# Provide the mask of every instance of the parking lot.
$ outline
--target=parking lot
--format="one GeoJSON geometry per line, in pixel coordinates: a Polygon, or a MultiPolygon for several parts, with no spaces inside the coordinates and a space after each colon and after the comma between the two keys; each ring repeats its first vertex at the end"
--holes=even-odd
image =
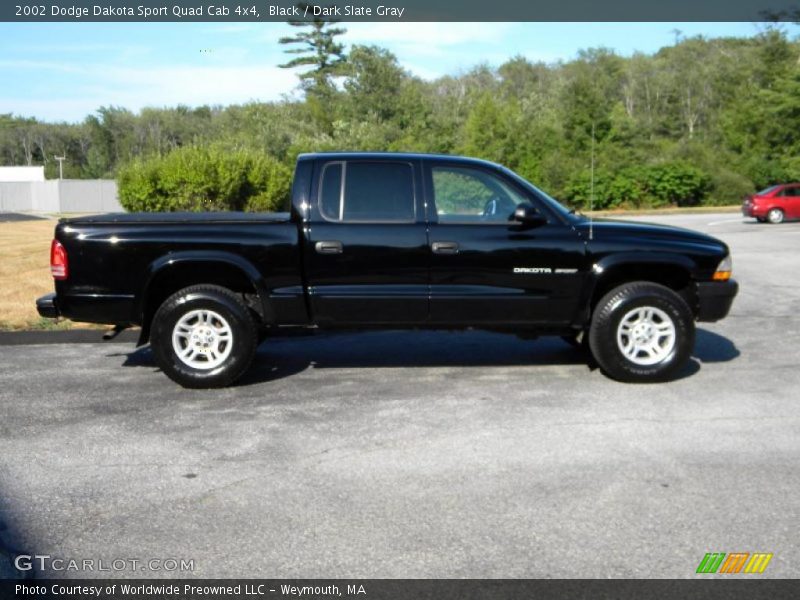
{"type": "Polygon", "coordinates": [[[584,355],[558,339],[522,340],[513,336],[479,332],[393,332],[345,333],[269,340],[260,347],[255,367],[237,387],[219,391],[184,391],[158,372],[148,351],[117,343],[0,346],[0,537],[5,550],[71,559],[183,559],[195,561],[193,572],[120,570],[118,576],[273,577],[627,577],[691,577],[706,552],[772,552],[774,557],[762,577],[800,577],[800,345],[800,224],[760,225],[730,213],[651,217],[644,219],[708,231],[730,244],[741,289],[728,320],[699,326],[695,358],[679,380],[657,385],[620,385],[587,366],[584,355]]]}

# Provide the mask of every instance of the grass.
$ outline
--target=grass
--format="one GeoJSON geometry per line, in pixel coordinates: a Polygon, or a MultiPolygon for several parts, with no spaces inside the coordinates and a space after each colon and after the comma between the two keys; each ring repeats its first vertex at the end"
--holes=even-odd
{"type": "Polygon", "coordinates": [[[647,209],[623,209],[611,210],[583,211],[583,214],[601,217],[604,216],[620,216],[625,215],[629,216],[644,215],[693,214],[716,213],[735,213],[741,211],[741,204],[736,205],[720,206],[679,207],[670,207],[647,209]]]}
{"type": "Polygon", "coordinates": [[[77,324],[67,320],[56,321],[39,317],[35,307],[35,299],[55,290],[49,268],[49,251],[55,225],[54,220],[37,220],[0,223],[0,331],[37,329],[41,330],[68,329],[76,326],[87,327],[87,324],[77,324]]]}

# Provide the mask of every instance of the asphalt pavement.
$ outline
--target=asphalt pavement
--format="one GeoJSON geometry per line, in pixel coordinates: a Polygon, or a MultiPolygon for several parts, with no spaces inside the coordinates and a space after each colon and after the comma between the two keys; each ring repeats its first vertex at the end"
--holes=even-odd
{"type": "MultiPolygon", "coordinates": [[[[558,339],[522,340],[513,336],[481,332],[367,332],[273,339],[260,346],[255,366],[238,387],[214,391],[183,390],[158,371],[148,350],[117,343],[0,346],[0,550],[80,560],[191,561],[192,571],[125,567],[112,574],[124,577],[517,577],[690,578],[706,552],[769,552],[775,557],[760,577],[800,577],[800,376],[798,344],[800,337],[800,223],[763,226],[729,213],[641,218],[710,232],[730,244],[741,289],[728,320],[700,326],[693,361],[676,382],[652,385],[617,384],[588,366],[582,354],[558,339]]],[[[57,571],[50,562],[40,575],[93,576],[92,572],[57,571]]]]}
{"type": "Polygon", "coordinates": [[[48,217],[43,216],[31,213],[24,213],[4,212],[0,211],[0,222],[14,222],[34,220],[38,220],[47,219],[48,217]]]}

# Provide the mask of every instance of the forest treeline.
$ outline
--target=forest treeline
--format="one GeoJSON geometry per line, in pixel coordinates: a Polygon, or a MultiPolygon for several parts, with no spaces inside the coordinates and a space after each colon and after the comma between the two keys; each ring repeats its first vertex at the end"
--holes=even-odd
{"type": "MultiPolygon", "coordinates": [[[[146,108],[137,113],[115,106],[102,107],[79,123],[49,123],[13,115],[0,115],[0,165],[45,165],[47,177],[58,176],[54,155],[67,155],[63,176],[73,178],[120,177],[133,186],[134,208],[165,209],[153,196],[181,194],[190,210],[193,192],[184,184],[195,177],[199,191],[208,176],[261,196],[238,207],[256,210],[275,207],[286,198],[294,158],[301,152],[332,150],[420,151],[474,156],[502,163],[570,205],[587,208],[592,190],[590,167],[594,145],[594,202],[596,208],[737,203],[742,195],[777,182],[800,179],[800,45],[773,28],[751,38],[687,38],[650,55],[619,56],[605,48],[582,50],[574,60],[547,64],[516,56],[496,68],[481,64],[464,73],[427,81],[407,73],[389,51],[375,46],[355,46],[319,79],[306,75],[304,99],[228,106],[146,108]],[[184,174],[165,183],[177,169],[184,174]]],[[[219,208],[211,198],[201,208],[219,208]]]]}

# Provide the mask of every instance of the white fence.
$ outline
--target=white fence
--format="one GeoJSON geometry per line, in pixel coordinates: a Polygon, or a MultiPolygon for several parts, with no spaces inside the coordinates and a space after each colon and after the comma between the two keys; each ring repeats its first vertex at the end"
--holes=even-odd
{"type": "Polygon", "coordinates": [[[0,212],[32,211],[54,213],[103,213],[124,211],[118,200],[116,181],[111,180],[51,180],[39,182],[0,182],[0,212]]]}

